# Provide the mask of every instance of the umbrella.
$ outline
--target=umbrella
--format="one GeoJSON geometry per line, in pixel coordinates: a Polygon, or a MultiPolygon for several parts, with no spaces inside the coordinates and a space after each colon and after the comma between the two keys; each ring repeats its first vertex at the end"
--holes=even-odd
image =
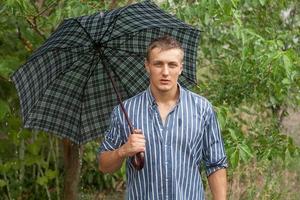
{"type": "Polygon", "coordinates": [[[199,31],[160,9],[159,7],[150,1],[145,1],[110,11],[104,12],[99,12],[89,16],[83,16],[64,20],[53,34],[30,57],[11,77],[16,87],[20,99],[21,111],[24,127],[41,130],[52,133],[62,138],[67,138],[77,144],[82,144],[101,136],[108,127],[109,123],[109,116],[113,108],[121,101],[113,91],[115,87],[123,99],[129,98],[147,88],[149,81],[144,69],[144,62],[147,45],[157,36],[169,35],[181,42],[185,51],[183,76],[179,80],[182,85],[187,87],[193,85],[196,81],[195,63],[199,36],[199,31]],[[115,86],[111,82],[115,81],[115,86]]]}

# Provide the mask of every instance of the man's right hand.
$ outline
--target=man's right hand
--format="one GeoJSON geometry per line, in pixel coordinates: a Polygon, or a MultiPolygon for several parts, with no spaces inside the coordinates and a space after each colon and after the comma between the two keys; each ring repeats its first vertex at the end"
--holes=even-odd
{"type": "Polygon", "coordinates": [[[120,169],[124,160],[128,157],[134,156],[137,153],[145,151],[145,138],[141,131],[141,130],[136,129],[135,131],[134,129],[134,134],[130,134],[128,138],[127,142],[117,149],[112,151],[108,151],[102,152],[99,156],[99,161],[98,159],[99,165],[99,170],[103,172],[104,173],[112,173],[120,169]]]}
{"type": "Polygon", "coordinates": [[[145,145],[146,141],[145,138],[140,129],[135,129],[133,134],[130,134],[128,138],[127,142],[118,149],[118,153],[121,158],[131,157],[140,152],[144,152],[145,150],[145,145]]]}

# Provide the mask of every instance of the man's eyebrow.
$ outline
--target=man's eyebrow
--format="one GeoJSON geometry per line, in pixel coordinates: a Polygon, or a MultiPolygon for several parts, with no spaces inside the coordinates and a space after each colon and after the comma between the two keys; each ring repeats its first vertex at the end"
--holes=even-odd
{"type": "Polygon", "coordinates": [[[164,61],[159,60],[155,60],[152,62],[157,63],[162,63],[164,61]]]}

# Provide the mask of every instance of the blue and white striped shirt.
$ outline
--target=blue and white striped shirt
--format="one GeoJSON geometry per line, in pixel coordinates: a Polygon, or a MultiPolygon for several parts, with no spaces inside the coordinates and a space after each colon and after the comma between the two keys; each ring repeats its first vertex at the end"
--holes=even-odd
{"type": "MultiPolygon", "coordinates": [[[[204,98],[179,86],[180,90],[180,95],[176,105],[168,115],[164,126],[161,120],[156,102],[149,88],[143,92],[125,101],[124,105],[135,128],[141,129],[146,139],[145,164],[143,169],[139,171],[135,170],[128,158],[126,162],[126,167],[127,186],[126,199],[135,200],[200,200],[204,199],[204,192],[199,169],[202,160],[206,167],[206,175],[210,174],[218,169],[227,167],[227,161],[223,143],[216,117],[211,104],[204,98]]],[[[100,152],[114,150],[118,148],[127,141],[130,131],[124,116],[118,105],[112,112],[111,125],[99,150],[100,152]]]]}

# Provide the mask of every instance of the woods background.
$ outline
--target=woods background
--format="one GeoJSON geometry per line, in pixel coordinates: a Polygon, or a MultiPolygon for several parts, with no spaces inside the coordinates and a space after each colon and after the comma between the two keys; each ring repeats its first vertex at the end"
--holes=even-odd
{"type": "MultiPolygon", "coordinates": [[[[300,115],[296,113],[300,105],[300,2],[295,0],[156,0],[157,4],[163,9],[201,30],[201,36],[198,57],[198,87],[193,90],[207,98],[214,104],[219,118],[230,164],[228,171],[229,185],[228,199],[282,199],[300,200],[299,186],[300,182],[300,115]]],[[[62,199],[62,193],[64,170],[61,144],[61,140],[49,134],[23,129],[18,97],[15,89],[9,77],[49,36],[65,18],[91,14],[101,10],[107,10],[137,2],[132,0],[111,1],[107,0],[0,0],[0,7],[0,199],[62,199]]],[[[121,199],[125,186],[125,168],[112,175],[104,175],[97,171],[96,151],[101,139],[84,145],[79,193],[80,199],[121,199]]],[[[204,184],[210,196],[205,177],[204,184]]]]}

